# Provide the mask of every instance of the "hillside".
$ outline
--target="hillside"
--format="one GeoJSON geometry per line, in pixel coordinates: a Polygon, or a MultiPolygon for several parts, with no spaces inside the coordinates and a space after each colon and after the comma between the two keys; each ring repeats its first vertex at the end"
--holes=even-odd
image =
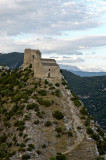
{"type": "Polygon", "coordinates": [[[94,124],[94,122],[75,94],[68,89],[66,81],[63,79],[57,82],[57,79],[45,79],[47,80],[35,79],[33,76],[33,71],[31,71],[31,68],[26,68],[25,71],[20,70],[16,70],[11,72],[5,69],[0,72],[0,122],[0,158],[7,160],[17,160],[21,159],[24,160],[28,159],[35,160],[73,160],[104,160],[104,158],[98,157],[97,147],[101,156],[105,153],[105,140],[103,131],[99,127],[94,124]]]}
{"type": "Polygon", "coordinates": [[[62,73],[67,81],[69,86],[80,98],[84,104],[87,108],[89,112],[101,126],[105,131],[106,129],[106,76],[94,77],[81,77],[74,74],[68,71],[64,70],[63,69],[62,73]]]}

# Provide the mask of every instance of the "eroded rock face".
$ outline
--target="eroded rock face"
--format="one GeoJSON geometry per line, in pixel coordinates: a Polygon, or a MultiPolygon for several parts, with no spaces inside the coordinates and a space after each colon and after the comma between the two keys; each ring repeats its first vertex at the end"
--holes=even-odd
{"type": "MultiPolygon", "coordinates": [[[[73,96],[69,89],[67,89],[67,85],[65,81],[61,80],[57,81],[53,79],[37,79],[33,78],[33,71],[26,70],[28,71],[20,71],[22,72],[16,71],[21,74],[20,79],[14,87],[14,91],[13,91],[15,95],[13,97],[7,96],[7,101],[3,105],[9,112],[10,110],[14,111],[15,109],[14,115],[12,115],[8,122],[9,122],[11,127],[8,127],[8,131],[6,128],[2,120],[5,118],[4,115],[1,115],[2,119],[1,120],[1,125],[3,129],[0,134],[7,133],[8,137],[7,142],[12,142],[12,146],[9,148],[9,152],[14,151],[17,153],[10,158],[12,160],[21,160],[23,155],[28,155],[31,160],[50,160],[50,156],[55,156],[57,152],[61,152],[61,153],[65,154],[68,160],[93,160],[97,156],[97,152],[96,143],[91,139],[89,139],[89,135],[87,135],[86,130],[87,127],[84,125],[88,115],[85,115],[85,119],[81,119],[82,114],[81,114],[80,110],[83,106],[79,103],[79,107],[75,106],[73,99],[73,96]],[[26,82],[26,76],[29,77],[26,82]]],[[[94,123],[88,124],[94,129],[94,123]]],[[[3,102],[4,97],[0,98],[3,102]]]]}

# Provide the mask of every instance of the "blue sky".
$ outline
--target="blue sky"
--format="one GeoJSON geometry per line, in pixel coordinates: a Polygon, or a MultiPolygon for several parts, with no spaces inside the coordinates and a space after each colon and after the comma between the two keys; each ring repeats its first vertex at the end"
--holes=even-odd
{"type": "Polygon", "coordinates": [[[106,0],[39,0],[6,0],[0,0],[0,23],[1,21],[0,30],[0,53],[6,53],[15,51],[24,52],[24,49],[27,48],[38,49],[42,51],[43,57],[55,57],[58,63],[76,66],[81,69],[87,71],[106,71],[106,0]]]}

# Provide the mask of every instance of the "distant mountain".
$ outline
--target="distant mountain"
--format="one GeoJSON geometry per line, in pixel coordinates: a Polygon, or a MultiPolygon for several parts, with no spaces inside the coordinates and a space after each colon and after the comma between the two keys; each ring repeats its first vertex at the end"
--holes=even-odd
{"type": "Polygon", "coordinates": [[[77,67],[75,66],[65,65],[59,64],[60,68],[66,70],[70,71],[71,72],[82,77],[88,77],[97,76],[101,76],[106,75],[106,72],[86,72],[81,70],[77,67]]]}
{"type": "Polygon", "coordinates": [[[81,71],[78,67],[74,66],[66,65],[59,64],[60,68],[63,69],[71,71],[81,71]]]}
{"type": "Polygon", "coordinates": [[[105,131],[106,129],[106,76],[88,77],[81,77],[76,75],[71,72],[64,70],[62,70],[62,73],[67,81],[70,88],[71,89],[77,94],[87,108],[89,112],[95,119],[95,121],[99,121],[98,122],[105,131]]]}
{"type": "Polygon", "coordinates": [[[100,76],[106,75],[106,72],[89,72],[79,71],[67,70],[70,71],[73,73],[82,77],[87,77],[100,76]]]}
{"type": "Polygon", "coordinates": [[[12,70],[19,68],[23,63],[24,54],[23,53],[15,52],[11,52],[13,53],[4,54],[0,54],[0,65],[6,65],[7,66],[12,70]]]}

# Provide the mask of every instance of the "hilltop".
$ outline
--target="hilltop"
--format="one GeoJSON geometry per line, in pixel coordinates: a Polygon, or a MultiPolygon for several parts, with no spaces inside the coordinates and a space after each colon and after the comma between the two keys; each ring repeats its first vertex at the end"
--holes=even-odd
{"type": "Polygon", "coordinates": [[[86,109],[75,94],[69,90],[67,86],[67,82],[63,79],[58,81],[58,83],[56,79],[35,79],[33,75],[34,74],[31,68],[26,68],[24,71],[20,69],[12,71],[6,70],[0,71],[0,118],[1,116],[0,123],[1,123],[0,130],[0,155],[1,159],[10,160],[28,159],[35,160],[71,160],[99,160],[104,158],[98,157],[98,150],[100,155],[103,155],[105,152],[105,143],[104,133],[94,122],[91,117],[88,113],[86,109]],[[56,155],[56,154],[57,152],[60,152],[56,155]]]}

